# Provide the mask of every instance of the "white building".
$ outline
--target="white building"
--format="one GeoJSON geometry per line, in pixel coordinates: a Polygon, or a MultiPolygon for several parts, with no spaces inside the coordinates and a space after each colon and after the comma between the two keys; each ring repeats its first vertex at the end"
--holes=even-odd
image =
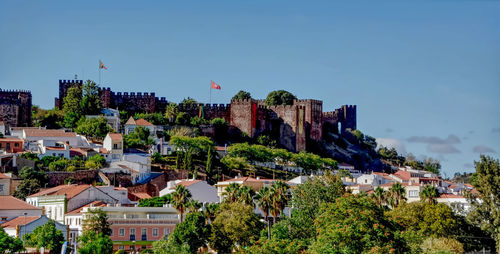
{"type": "MultiPolygon", "coordinates": [[[[23,239],[24,235],[28,234],[33,232],[37,227],[45,225],[50,220],[47,216],[43,215],[37,216],[20,216],[1,225],[9,236],[16,237],[23,239]]],[[[62,224],[56,221],[55,224],[56,230],[60,230],[65,240],[69,239],[68,238],[68,226],[62,224]]]]}
{"type": "Polygon", "coordinates": [[[143,181],[151,176],[151,157],[147,154],[129,153],[131,154],[125,154],[121,157],[119,161],[112,161],[108,167],[100,170],[103,172],[111,174],[116,173],[123,173],[131,175],[132,184],[143,181]]]}
{"type": "Polygon", "coordinates": [[[167,187],[160,191],[159,196],[163,196],[174,192],[177,185],[181,185],[185,186],[187,190],[189,190],[192,195],[192,199],[200,202],[204,204],[207,203],[219,203],[219,198],[217,194],[217,188],[208,184],[206,181],[189,179],[185,179],[183,180],[176,180],[167,182],[167,187]]]}
{"type": "Polygon", "coordinates": [[[454,211],[463,215],[464,215],[469,212],[469,211],[471,207],[471,203],[465,197],[461,195],[449,194],[443,193],[435,200],[439,203],[443,203],[451,207],[454,211]]]}
{"type": "Polygon", "coordinates": [[[133,117],[130,117],[127,121],[124,126],[124,132],[127,136],[131,132],[133,131],[139,126],[149,129],[150,133],[151,136],[155,136],[157,128],[156,127],[156,126],[149,122],[141,118],[141,119],[136,120],[135,121],[133,117]]]}
{"type": "Polygon", "coordinates": [[[106,203],[113,204],[117,203],[119,201],[95,187],[91,185],[83,185],[70,184],[66,185],[60,185],[49,189],[43,190],[27,197],[26,200],[31,205],[44,208],[48,217],[61,223],[64,223],[65,214],[68,212],[94,201],[102,201],[106,203]]]}
{"type": "Polygon", "coordinates": [[[108,124],[117,132],[119,132],[121,128],[120,113],[118,110],[109,108],[105,108],[101,110],[101,115],[87,115],[86,118],[95,118],[102,117],[106,118],[108,124]]]}
{"type": "Polygon", "coordinates": [[[388,175],[390,174],[382,173],[375,172],[371,174],[363,174],[358,177],[357,176],[356,183],[359,184],[370,185],[374,187],[384,184],[388,183],[393,182],[393,179],[388,175]]]}
{"type": "Polygon", "coordinates": [[[23,133],[21,138],[25,140],[25,145],[28,145],[32,143],[36,142],[40,140],[55,141],[53,142],[68,143],[72,147],[90,147],[90,145],[86,138],[73,132],[66,132],[61,129],[57,130],[37,129],[23,129],[23,133]]]}
{"type": "Polygon", "coordinates": [[[118,133],[108,133],[104,139],[103,143],[104,155],[108,162],[118,160],[123,156],[123,150],[124,146],[123,139],[122,135],[118,133]]]}
{"type": "Polygon", "coordinates": [[[19,216],[23,216],[26,212],[26,216],[39,216],[43,213],[41,208],[34,206],[12,196],[0,196],[0,224],[11,220],[19,216]]]}

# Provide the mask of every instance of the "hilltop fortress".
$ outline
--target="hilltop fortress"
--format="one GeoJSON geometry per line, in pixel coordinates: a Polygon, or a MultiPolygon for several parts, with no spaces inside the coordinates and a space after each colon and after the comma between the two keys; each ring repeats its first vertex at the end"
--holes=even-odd
{"type": "MultiPolygon", "coordinates": [[[[249,100],[234,100],[229,104],[202,104],[188,105],[178,104],[179,111],[188,113],[191,117],[202,116],[206,119],[223,118],[229,123],[232,129],[236,129],[252,138],[257,137],[261,134],[267,134],[276,138],[283,147],[295,152],[306,150],[311,143],[322,141],[325,128],[341,134],[348,129],[356,130],[356,105],[346,105],[329,112],[323,112],[323,101],[310,99],[304,100],[294,100],[293,105],[266,106],[263,100],[247,99],[249,100]]],[[[169,102],[164,97],[158,98],[154,93],[114,92],[109,88],[100,88],[100,95],[102,107],[135,112],[144,112],[148,113],[159,112],[164,112],[169,102]]],[[[55,106],[62,109],[62,102],[70,86],[79,86],[83,85],[83,80],[59,80],[59,98],[55,98],[55,106]]]]}
{"type": "Polygon", "coordinates": [[[13,127],[22,127],[31,126],[32,122],[32,95],[30,91],[22,90],[2,90],[0,87],[0,121],[3,121],[5,125],[13,127]]]}

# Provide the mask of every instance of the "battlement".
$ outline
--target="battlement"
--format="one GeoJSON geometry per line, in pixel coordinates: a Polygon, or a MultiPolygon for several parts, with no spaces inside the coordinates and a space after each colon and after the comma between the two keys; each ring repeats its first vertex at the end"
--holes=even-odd
{"type": "Polygon", "coordinates": [[[83,80],[59,80],[59,84],[62,85],[66,85],[77,84],[81,85],[83,84],[83,80]]]}
{"type": "Polygon", "coordinates": [[[253,102],[256,102],[256,100],[252,99],[241,99],[236,100],[231,100],[231,104],[236,105],[242,105],[249,104],[253,102]]]}
{"type": "Polygon", "coordinates": [[[216,111],[218,110],[223,111],[228,110],[231,106],[231,104],[206,104],[202,103],[194,104],[189,104],[185,105],[181,103],[178,105],[179,110],[183,111],[192,110],[198,110],[200,106],[203,106],[204,110],[208,111],[209,110],[216,111]]]}
{"type": "Polygon", "coordinates": [[[29,90],[15,90],[17,89],[11,90],[5,90],[0,88],[0,93],[4,93],[4,94],[6,93],[19,94],[19,93],[24,94],[31,95],[31,91],[29,90]]]}
{"type": "Polygon", "coordinates": [[[299,103],[308,103],[317,104],[321,104],[324,103],[320,100],[310,99],[295,99],[294,102],[294,104],[299,103]]]}

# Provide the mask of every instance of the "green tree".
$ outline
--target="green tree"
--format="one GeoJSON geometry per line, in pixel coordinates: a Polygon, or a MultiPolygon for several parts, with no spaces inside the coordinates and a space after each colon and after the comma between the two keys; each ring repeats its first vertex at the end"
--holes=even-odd
{"type": "Polygon", "coordinates": [[[83,84],[82,91],[82,98],[80,103],[83,115],[97,115],[101,113],[101,103],[99,95],[99,86],[94,82],[90,80],[88,80],[83,84]]]}
{"type": "Polygon", "coordinates": [[[97,169],[101,168],[106,164],[106,160],[102,155],[98,154],[95,155],[90,157],[89,157],[85,163],[85,167],[89,169],[97,169]]]}
{"type": "Polygon", "coordinates": [[[107,214],[101,209],[89,209],[86,215],[86,217],[83,221],[83,230],[85,231],[92,232],[96,234],[110,235],[111,233],[110,223],[109,223],[107,214]]]}
{"type": "Polygon", "coordinates": [[[33,232],[25,235],[25,242],[26,246],[34,247],[38,250],[41,248],[49,249],[51,254],[55,254],[60,253],[62,245],[64,242],[64,237],[61,230],[57,230],[55,224],[54,220],[49,220],[46,224],[36,227],[33,232]]]}
{"type": "Polygon", "coordinates": [[[471,183],[477,191],[480,202],[476,200],[472,200],[472,208],[468,215],[468,218],[482,229],[490,234],[492,238],[494,238],[496,242],[496,251],[500,253],[500,167],[499,160],[489,156],[481,155],[480,161],[475,162],[476,171],[471,178],[471,183]]]}
{"type": "Polygon", "coordinates": [[[237,183],[233,183],[235,182],[231,183],[226,187],[225,186],[224,191],[222,195],[224,197],[223,200],[224,203],[230,203],[237,202],[239,198],[240,190],[240,185],[237,183]]]}
{"type": "Polygon", "coordinates": [[[166,204],[171,204],[172,202],[172,198],[170,194],[165,195],[160,197],[153,197],[144,199],[140,199],[139,202],[138,206],[141,207],[162,207],[166,204]]]}
{"type": "Polygon", "coordinates": [[[75,128],[80,120],[82,116],[76,112],[69,112],[64,115],[63,124],[63,126],[66,128],[75,128]]]}
{"type": "Polygon", "coordinates": [[[254,202],[253,202],[255,194],[255,191],[248,186],[241,186],[238,191],[238,202],[254,207],[254,202]]]}
{"type": "Polygon", "coordinates": [[[396,207],[404,201],[406,200],[405,194],[405,190],[400,183],[394,183],[390,189],[389,192],[389,199],[388,197],[389,203],[393,208],[396,207]]]}
{"type": "Polygon", "coordinates": [[[105,235],[101,233],[96,233],[91,231],[87,231],[82,234],[82,236],[78,239],[80,243],[78,250],[78,254],[113,254],[113,242],[108,235],[105,235]]]}
{"type": "Polygon", "coordinates": [[[286,206],[288,202],[288,197],[287,192],[289,188],[288,184],[280,180],[281,181],[276,181],[272,183],[271,187],[272,199],[272,204],[270,208],[270,212],[273,218],[273,223],[276,223],[276,219],[280,214],[286,206]]]}
{"type": "Polygon", "coordinates": [[[425,253],[464,253],[464,249],[462,244],[457,240],[452,238],[447,238],[441,237],[443,238],[428,238],[423,241],[421,249],[425,253]]]}
{"type": "Polygon", "coordinates": [[[36,179],[25,179],[21,181],[21,182],[14,192],[13,196],[19,199],[23,200],[28,196],[38,192],[39,191],[41,187],[40,182],[36,179]]]}
{"type": "Polygon", "coordinates": [[[422,163],[423,163],[424,170],[428,171],[435,174],[440,175],[440,172],[441,166],[439,161],[432,158],[428,158],[424,159],[422,163]]]}
{"type": "Polygon", "coordinates": [[[64,115],[63,111],[62,111],[54,109],[48,111],[44,114],[41,117],[40,121],[38,122],[38,126],[44,126],[48,129],[59,129],[61,128],[63,123],[64,115]]]}
{"type": "Polygon", "coordinates": [[[375,253],[404,253],[407,249],[404,240],[400,238],[398,233],[400,229],[396,223],[384,217],[383,210],[370,198],[366,196],[355,196],[349,195],[344,197],[338,198],[336,202],[323,206],[315,223],[315,227],[317,232],[317,236],[310,249],[311,253],[366,253],[370,252],[375,253]]]}
{"type": "Polygon", "coordinates": [[[228,253],[237,246],[244,248],[251,245],[251,243],[257,240],[259,236],[259,232],[263,229],[264,225],[260,222],[259,218],[253,211],[253,207],[239,202],[232,202],[234,203],[223,204],[220,212],[212,223],[212,230],[209,242],[210,246],[219,253],[228,253]]]}
{"type": "Polygon", "coordinates": [[[232,171],[236,171],[241,172],[244,176],[247,169],[248,170],[250,168],[250,164],[247,162],[245,158],[242,157],[238,157],[226,156],[221,159],[221,163],[223,163],[228,169],[232,171]]]}
{"type": "Polygon", "coordinates": [[[428,202],[434,204],[436,203],[436,198],[438,198],[440,194],[439,195],[439,190],[435,187],[431,185],[426,185],[422,190],[420,193],[420,195],[421,201],[426,202],[428,202]]]}
{"type": "Polygon", "coordinates": [[[191,253],[196,253],[200,247],[206,246],[209,235],[210,237],[210,232],[209,228],[206,224],[205,218],[202,213],[198,212],[188,213],[185,220],[177,225],[174,231],[169,236],[169,241],[170,245],[182,246],[183,243],[187,243],[188,246],[191,253]]]}
{"type": "Polygon", "coordinates": [[[180,125],[187,125],[189,124],[191,119],[189,115],[190,114],[188,114],[184,112],[179,112],[176,117],[175,122],[175,124],[180,125]]]}
{"type": "Polygon", "coordinates": [[[265,100],[265,104],[268,106],[287,105],[293,105],[294,100],[298,99],[297,98],[296,96],[289,92],[284,90],[276,90],[278,91],[273,91],[269,93],[265,100]]]}
{"type": "Polygon", "coordinates": [[[164,115],[167,120],[168,118],[168,122],[173,124],[176,119],[177,115],[179,112],[179,110],[177,104],[173,103],[169,103],[166,108],[165,115],[164,115]]]}
{"type": "Polygon", "coordinates": [[[147,149],[150,145],[154,144],[154,141],[150,134],[150,132],[148,128],[143,128],[145,127],[138,126],[131,132],[127,135],[124,135],[123,139],[124,141],[124,146],[127,148],[134,148],[147,149]]]}
{"type": "Polygon", "coordinates": [[[210,123],[214,129],[214,139],[216,143],[220,144],[224,144],[227,139],[227,136],[229,127],[229,123],[223,118],[215,118],[210,121],[210,123]]]}
{"type": "Polygon", "coordinates": [[[71,112],[81,115],[83,113],[80,102],[82,101],[82,90],[80,86],[75,85],[75,86],[70,87],[67,91],[67,93],[63,100],[63,110],[64,114],[67,114],[71,112]]]}
{"type": "Polygon", "coordinates": [[[220,205],[217,203],[210,203],[204,206],[202,212],[205,217],[206,222],[208,223],[213,221],[220,210],[220,205]]]}
{"type": "Polygon", "coordinates": [[[184,98],[181,102],[184,106],[185,107],[190,107],[197,106],[198,104],[198,102],[194,99],[190,97],[186,97],[188,98],[184,98]]]}
{"type": "Polygon", "coordinates": [[[192,199],[191,200],[190,199],[186,205],[187,211],[188,209],[188,213],[199,212],[203,205],[202,203],[196,200],[192,199]]]}
{"type": "Polygon", "coordinates": [[[238,93],[233,96],[231,100],[246,100],[251,99],[251,94],[248,92],[242,90],[241,89],[238,93]]]}
{"type": "Polygon", "coordinates": [[[180,215],[180,220],[182,223],[183,219],[183,215],[186,209],[186,207],[188,203],[191,198],[191,193],[185,188],[186,187],[180,184],[176,186],[175,191],[171,194],[172,200],[172,204],[175,209],[177,209],[180,215]]]}
{"type": "Polygon", "coordinates": [[[106,118],[99,116],[101,117],[93,118],[81,119],[78,123],[75,132],[79,134],[83,135],[88,138],[97,139],[101,140],[102,139],[109,133],[114,131],[112,127],[108,124],[106,118]]]}
{"type": "Polygon", "coordinates": [[[387,194],[385,190],[380,187],[378,187],[374,190],[373,197],[379,206],[382,207],[386,202],[386,194],[387,194]]]}
{"type": "Polygon", "coordinates": [[[265,220],[267,225],[267,229],[268,233],[267,234],[267,238],[270,239],[270,223],[268,218],[273,199],[272,193],[270,188],[266,186],[262,186],[256,195],[256,200],[260,210],[262,211],[265,220]]]}
{"type": "Polygon", "coordinates": [[[310,241],[315,238],[316,234],[314,226],[314,222],[318,215],[322,204],[331,203],[335,202],[338,197],[340,197],[346,193],[345,188],[339,176],[332,175],[328,170],[325,175],[308,180],[304,183],[299,185],[294,189],[292,199],[292,206],[294,207],[291,218],[284,220],[276,225],[286,228],[285,232],[282,236],[283,238],[296,239],[300,239],[310,241]]]}
{"type": "Polygon", "coordinates": [[[189,245],[186,243],[182,243],[184,244],[180,245],[175,242],[170,237],[167,239],[163,239],[153,242],[153,252],[156,254],[190,254],[191,252],[189,245]]]}
{"type": "Polygon", "coordinates": [[[15,238],[10,236],[6,233],[2,227],[0,227],[0,253],[14,253],[22,251],[24,249],[23,244],[23,243],[19,238],[15,238]]]}

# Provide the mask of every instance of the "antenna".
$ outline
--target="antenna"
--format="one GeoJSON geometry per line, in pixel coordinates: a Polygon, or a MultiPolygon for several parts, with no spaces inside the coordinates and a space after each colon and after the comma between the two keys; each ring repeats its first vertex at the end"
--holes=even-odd
{"type": "Polygon", "coordinates": [[[78,76],[79,75],[75,74],[75,78],[73,79],[78,80],[78,76]]]}

